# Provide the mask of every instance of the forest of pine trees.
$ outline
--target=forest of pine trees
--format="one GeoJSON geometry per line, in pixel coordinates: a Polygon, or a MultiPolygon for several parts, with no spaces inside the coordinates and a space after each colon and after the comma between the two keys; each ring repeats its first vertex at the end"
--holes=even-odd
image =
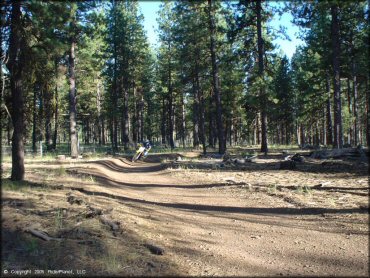
{"type": "Polygon", "coordinates": [[[79,157],[81,144],[107,146],[114,153],[135,149],[138,142],[148,139],[156,146],[163,146],[171,149],[185,147],[197,148],[205,153],[211,149],[222,154],[231,146],[259,145],[261,152],[267,153],[271,145],[326,146],[336,148],[361,145],[369,147],[369,78],[369,25],[369,1],[294,1],[290,2],[254,1],[169,1],[162,4],[157,18],[159,43],[157,47],[151,47],[143,26],[143,20],[138,1],[17,1],[1,0],[1,141],[2,147],[11,146],[13,180],[22,180],[24,176],[24,156],[26,147],[37,152],[39,143],[43,142],[47,152],[57,151],[60,144],[68,144],[71,157],[79,157]],[[273,29],[269,24],[274,14],[290,12],[305,44],[298,47],[291,60],[279,52],[273,41],[277,36],[285,36],[284,32],[273,29]]]}

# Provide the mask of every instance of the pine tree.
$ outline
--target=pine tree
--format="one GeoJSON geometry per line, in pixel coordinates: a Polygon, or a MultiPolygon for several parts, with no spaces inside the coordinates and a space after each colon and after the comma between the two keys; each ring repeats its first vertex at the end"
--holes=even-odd
{"type": "Polygon", "coordinates": [[[216,60],[216,42],[215,35],[216,37],[215,22],[215,15],[214,4],[212,0],[208,0],[208,14],[210,38],[210,47],[212,70],[212,80],[213,90],[216,106],[216,120],[218,132],[219,148],[219,153],[224,154],[226,150],[226,143],[223,125],[222,120],[222,113],[221,94],[220,90],[219,77],[218,64],[216,60]]]}
{"type": "Polygon", "coordinates": [[[11,113],[13,126],[14,129],[12,139],[12,165],[11,180],[23,180],[25,172],[24,163],[24,101],[22,84],[23,78],[23,70],[25,58],[23,35],[24,31],[21,20],[22,21],[21,2],[12,2],[11,20],[10,27],[9,50],[9,59],[8,66],[10,73],[10,85],[12,97],[12,109],[11,113]]]}

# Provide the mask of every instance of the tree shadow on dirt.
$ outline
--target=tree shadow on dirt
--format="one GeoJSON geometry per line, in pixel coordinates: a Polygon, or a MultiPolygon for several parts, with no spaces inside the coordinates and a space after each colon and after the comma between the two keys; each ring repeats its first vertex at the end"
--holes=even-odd
{"type": "MultiPolygon", "coordinates": [[[[61,242],[51,241],[44,241],[31,236],[18,229],[2,228],[2,272],[6,269],[18,270],[25,269],[36,270],[34,269],[44,270],[46,275],[48,275],[47,270],[72,270],[74,275],[78,275],[77,271],[85,271],[84,276],[106,276],[117,275],[121,276],[144,275],[156,275],[164,273],[177,273],[171,270],[164,258],[159,258],[149,254],[149,251],[140,245],[140,240],[130,235],[126,235],[124,240],[116,239],[116,245],[120,246],[120,250],[112,251],[112,244],[108,245],[103,235],[103,238],[92,237],[85,229],[89,244],[85,245],[79,244],[73,239],[65,239],[61,242]]],[[[62,277],[66,277],[61,273],[62,277]]]]}
{"type": "Polygon", "coordinates": [[[332,214],[336,213],[343,214],[352,213],[369,214],[368,210],[358,208],[342,209],[320,208],[269,208],[247,207],[232,207],[228,206],[206,205],[197,204],[177,203],[166,203],[150,201],[110,194],[105,192],[91,191],[84,188],[71,187],[72,190],[76,190],[80,192],[88,195],[101,196],[111,198],[122,201],[126,202],[130,202],[146,204],[187,210],[196,211],[210,211],[230,213],[255,214],[278,214],[301,215],[316,215],[325,213],[328,214],[332,214]]]}
{"type": "MultiPolygon", "coordinates": [[[[364,193],[360,192],[352,192],[355,191],[369,191],[370,187],[346,187],[326,186],[321,186],[323,187],[317,186],[309,186],[306,188],[310,190],[321,191],[329,191],[341,193],[356,195],[361,196],[367,196],[370,194],[365,192],[364,193]]],[[[298,186],[277,186],[276,189],[277,190],[281,191],[282,189],[297,190],[298,186]]],[[[262,187],[268,189],[272,186],[268,185],[265,185],[259,184],[258,187],[262,187]]]]}
{"type": "MultiPolygon", "coordinates": [[[[358,221],[354,221],[353,214],[346,214],[346,216],[352,215],[351,220],[343,221],[343,214],[312,214],[308,215],[270,214],[263,214],[222,213],[220,210],[189,210],[191,214],[180,214],[176,208],[168,209],[164,209],[160,206],[156,206],[144,205],[139,202],[124,202],[116,200],[133,209],[129,212],[132,216],[149,220],[157,225],[164,227],[169,223],[177,223],[181,225],[199,226],[199,228],[211,231],[218,228],[222,228],[226,230],[233,230],[245,233],[245,227],[239,225],[235,225],[229,221],[251,223],[255,224],[298,229],[332,233],[337,234],[349,233],[351,234],[368,235],[368,232],[358,229],[356,225],[360,225],[362,227],[368,223],[368,217],[363,218],[364,214],[357,214],[358,221]],[[208,222],[199,221],[193,216],[205,216],[208,222]],[[343,229],[343,224],[349,224],[345,231],[343,229]],[[322,221],[330,224],[322,226],[322,221]],[[213,218],[217,227],[213,227],[213,218]],[[225,221],[220,221],[220,219],[225,219],[225,221]]],[[[165,232],[168,236],[177,234],[170,228],[165,232]]]]}
{"type": "Polygon", "coordinates": [[[136,188],[168,188],[191,189],[203,189],[219,187],[224,187],[228,185],[228,183],[223,183],[201,184],[183,185],[161,184],[157,184],[149,183],[151,184],[143,183],[145,184],[123,182],[117,181],[113,179],[102,173],[98,173],[97,171],[91,171],[91,169],[88,170],[84,168],[73,168],[71,174],[83,177],[93,177],[95,181],[99,182],[102,185],[106,186],[108,185],[115,188],[129,187],[136,188]]]}
{"type": "Polygon", "coordinates": [[[332,164],[334,165],[327,164],[327,165],[319,163],[307,162],[297,163],[295,169],[288,170],[284,169],[280,169],[280,161],[276,162],[247,162],[244,164],[222,164],[221,162],[215,163],[196,162],[186,161],[180,162],[175,162],[171,164],[167,164],[167,167],[173,168],[195,170],[213,170],[221,172],[231,172],[240,171],[244,172],[263,171],[274,171],[272,172],[287,171],[309,173],[328,174],[332,173],[335,174],[348,173],[359,176],[364,176],[368,174],[368,170],[367,166],[355,163],[351,164],[342,163],[332,164]]]}

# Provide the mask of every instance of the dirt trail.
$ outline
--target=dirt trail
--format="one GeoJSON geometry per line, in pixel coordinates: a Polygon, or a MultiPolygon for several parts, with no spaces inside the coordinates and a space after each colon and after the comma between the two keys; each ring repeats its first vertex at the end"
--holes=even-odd
{"type": "MultiPolygon", "coordinates": [[[[178,265],[184,275],[203,275],[272,276],[276,275],[289,276],[325,276],[368,276],[369,246],[368,212],[355,207],[340,208],[314,207],[304,207],[266,191],[248,190],[232,182],[226,183],[221,179],[218,183],[206,178],[202,182],[202,176],[213,175],[195,171],[179,172],[164,169],[160,163],[132,163],[124,159],[109,159],[78,164],[71,168],[75,173],[91,175],[99,185],[86,187],[83,194],[93,194],[102,201],[112,199],[126,212],[123,221],[125,227],[134,231],[144,239],[164,248],[166,259],[178,265]]],[[[226,172],[220,174],[226,178],[231,174],[226,172]]]]}

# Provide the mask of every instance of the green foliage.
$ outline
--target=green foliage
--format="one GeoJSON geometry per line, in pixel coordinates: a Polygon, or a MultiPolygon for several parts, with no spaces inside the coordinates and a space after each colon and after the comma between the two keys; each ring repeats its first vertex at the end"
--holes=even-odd
{"type": "MultiPolygon", "coordinates": [[[[137,1],[115,1],[111,2],[87,1],[58,1],[54,2],[30,1],[22,7],[22,31],[24,35],[22,49],[26,56],[22,84],[25,107],[25,145],[45,141],[46,159],[52,159],[59,153],[69,153],[69,116],[68,51],[72,37],[76,40],[77,126],[80,144],[108,145],[115,141],[128,150],[135,148],[135,143],[147,138],[166,149],[172,135],[176,143],[175,147],[204,145],[211,148],[217,144],[215,113],[216,107],[213,89],[208,8],[208,1],[172,1],[163,3],[158,14],[158,46],[149,45],[143,25],[143,18],[137,1]]],[[[359,137],[363,145],[366,132],[366,105],[368,100],[369,72],[368,39],[369,30],[367,1],[345,1],[287,2],[284,9],[268,1],[262,1],[261,19],[264,54],[263,73],[260,72],[256,19],[257,1],[215,1],[214,6],[216,33],[216,56],[219,72],[223,126],[229,144],[256,144],[260,141],[261,111],[266,108],[267,116],[269,145],[297,144],[300,131],[311,145],[317,133],[322,144],[329,125],[326,117],[329,107],[333,119],[333,52],[331,8],[334,2],[338,5],[340,28],[340,59],[343,127],[345,140],[355,144],[354,137],[359,137]],[[306,42],[297,49],[291,61],[276,50],[273,42],[276,37],[286,37],[286,30],[271,26],[270,21],[274,14],[291,12],[295,24],[300,27],[299,37],[306,42]]],[[[1,120],[4,145],[11,141],[12,123],[2,104],[1,120]]],[[[6,77],[1,99],[11,114],[13,108],[9,81],[6,77]]],[[[6,20],[2,30],[5,53],[9,42],[10,20],[6,20]]],[[[11,1],[3,7],[10,15],[11,1]]],[[[104,154],[111,146],[97,151],[104,154]]]]}
{"type": "Polygon", "coordinates": [[[63,221],[64,215],[63,217],[64,213],[63,215],[63,209],[60,208],[59,210],[58,208],[55,214],[55,228],[59,230],[60,229],[62,229],[64,225],[63,221]]]}

